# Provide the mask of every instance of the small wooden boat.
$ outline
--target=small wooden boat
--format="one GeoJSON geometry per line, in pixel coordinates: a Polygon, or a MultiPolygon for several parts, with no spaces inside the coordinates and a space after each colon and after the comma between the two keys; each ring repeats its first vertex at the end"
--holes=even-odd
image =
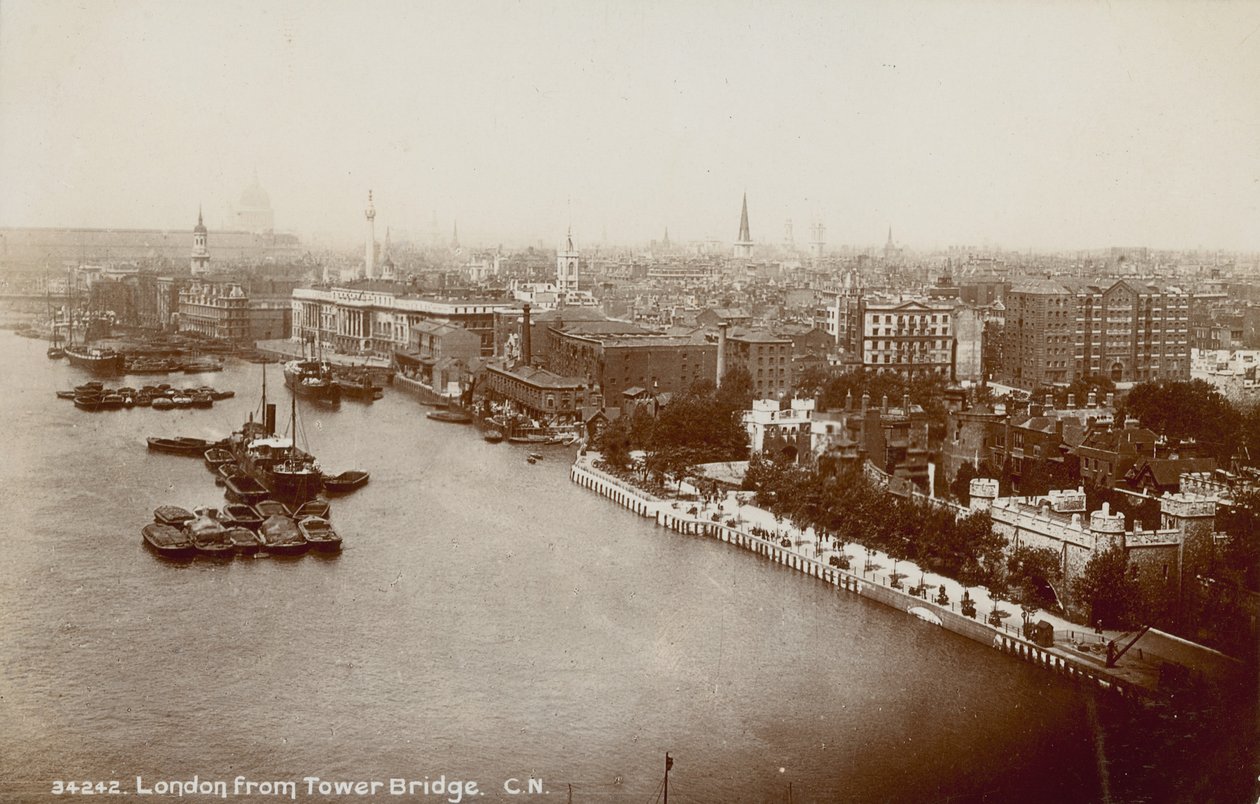
{"type": "Polygon", "coordinates": [[[123,396],[117,393],[111,393],[100,397],[98,409],[111,410],[119,409],[124,407],[125,401],[123,396]]]}
{"type": "Polygon", "coordinates": [[[236,501],[251,505],[267,498],[269,493],[266,488],[254,478],[246,474],[240,473],[225,477],[225,485],[230,496],[236,501]]]}
{"type": "Polygon", "coordinates": [[[213,406],[214,400],[212,395],[204,392],[195,392],[189,396],[191,406],[198,408],[209,408],[213,406]]]}
{"type": "Polygon", "coordinates": [[[295,511],[293,515],[299,522],[306,517],[320,517],[325,519],[329,519],[330,509],[330,505],[326,500],[314,499],[304,503],[295,511]]]}
{"type": "Polygon", "coordinates": [[[217,469],[220,466],[232,462],[234,458],[233,454],[228,450],[216,447],[207,450],[203,453],[205,462],[212,471],[217,469]]]}
{"type": "MultiPolygon", "coordinates": [[[[150,450],[192,456],[203,456],[208,449],[223,446],[223,442],[216,442],[198,438],[184,437],[169,438],[153,437],[147,437],[147,443],[150,450]]],[[[158,399],[154,399],[154,406],[157,407],[158,399]]]]}
{"type": "Polygon", "coordinates": [[[190,557],[196,552],[196,548],[190,537],[179,529],[170,525],[155,523],[150,523],[142,529],[143,540],[146,545],[163,557],[170,558],[177,558],[190,557]]]}
{"type": "Polygon", "coordinates": [[[256,531],[264,520],[253,506],[242,503],[230,503],[224,506],[222,520],[227,527],[241,527],[256,531]]]}
{"type": "Polygon", "coordinates": [[[527,462],[532,465],[537,463],[538,459],[532,456],[532,455],[528,457],[527,458],[527,462]]]}
{"type": "Polygon", "coordinates": [[[214,401],[220,401],[235,397],[235,392],[231,390],[212,390],[210,393],[214,401]]]}
{"type": "Polygon", "coordinates": [[[166,396],[154,396],[151,401],[151,407],[156,410],[168,410],[175,407],[174,403],[166,396]]]}
{"type": "Polygon", "coordinates": [[[268,553],[280,555],[296,555],[306,552],[310,546],[291,517],[276,515],[266,519],[260,527],[259,536],[263,547],[268,553]]]}
{"type": "Polygon", "coordinates": [[[90,381],[74,388],[75,391],[81,393],[99,393],[103,391],[104,387],[102,382],[98,381],[90,381]]]}
{"type": "Polygon", "coordinates": [[[527,456],[535,461],[539,461],[542,460],[544,456],[540,453],[535,452],[527,454],[529,455],[527,456]]]}
{"type": "Polygon", "coordinates": [[[84,395],[80,394],[75,396],[74,401],[75,406],[83,410],[93,411],[101,409],[102,403],[102,397],[98,395],[84,395]]]}
{"type": "Polygon", "coordinates": [[[484,440],[490,443],[501,443],[504,439],[504,434],[498,430],[488,430],[483,436],[484,440]]]}
{"type": "Polygon", "coordinates": [[[65,400],[74,400],[76,397],[76,392],[72,390],[70,391],[57,391],[56,394],[57,398],[65,400]]]}
{"type": "Polygon", "coordinates": [[[333,551],[340,550],[342,545],[342,539],[327,519],[316,516],[311,516],[301,519],[298,523],[298,527],[308,544],[314,549],[324,551],[333,551]]]}
{"type": "Polygon", "coordinates": [[[256,554],[263,544],[258,534],[246,527],[235,526],[227,529],[226,536],[238,554],[249,555],[256,554]]]}
{"type": "Polygon", "coordinates": [[[327,492],[336,494],[352,492],[366,484],[369,479],[369,472],[354,470],[350,470],[334,475],[323,475],[323,481],[324,487],[327,492]]]}
{"type": "Polygon", "coordinates": [[[180,527],[184,525],[195,518],[195,514],[181,507],[172,505],[164,505],[154,509],[154,519],[156,523],[180,527]]]}
{"type": "Polygon", "coordinates": [[[230,557],[235,551],[233,543],[227,536],[227,530],[217,517],[217,510],[205,508],[199,508],[195,517],[184,527],[199,554],[220,557],[230,557]]]}
{"type": "Polygon", "coordinates": [[[46,354],[49,359],[60,359],[66,357],[66,353],[63,348],[54,346],[47,349],[46,354]]]}
{"type": "Polygon", "coordinates": [[[271,499],[264,499],[253,503],[253,508],[264,521],[272,516],[282,516],[287,517],[292,516],[292,512],[281,502],[271,499]]]}
{"type": "Polygon", "coordinates": [[[449,423],[460,424],[467,424],[472,422],[472,415],[461,410],[444,409],[428,412],[426,416],[430,419],[449,423]]]}
{"type": "Polygon", "coordinates": [[[238,465],[234,462],[227,462],[216,467],[215,471],[220,480],[226,481],[227,478],[242,473],[238,465]]]}

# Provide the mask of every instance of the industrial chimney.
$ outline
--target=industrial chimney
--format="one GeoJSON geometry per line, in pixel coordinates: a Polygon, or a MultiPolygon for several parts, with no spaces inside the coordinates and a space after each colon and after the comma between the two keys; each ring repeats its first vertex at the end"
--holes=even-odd
{"type": "Polygon", "coordinates": [[[720,388],[725,373],[726,355],[728,322],[723,321],[718,324],[718,343],[716,373],[716,386],[720,388]]]}
{"type": "Polygon", "coordinates": [[[523,307],[521,338],[521,364],[527,367],[531,364],[532,355],[531,352],[531,335],[530,306],[527,302],[523,307]]]}

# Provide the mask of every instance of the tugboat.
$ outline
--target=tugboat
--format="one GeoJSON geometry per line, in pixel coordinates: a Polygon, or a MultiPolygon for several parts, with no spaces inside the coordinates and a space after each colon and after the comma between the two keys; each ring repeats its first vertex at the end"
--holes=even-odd
{"type": "Polygon", "coordinates": [[[372,381],[371,377],[364,372],[355,376],[344,377],[336,379],[335,383],[339,390],[341,396],[370,402],[383,397],[383,388],[372,381]]]}
{"type": "MultiPolygon", "coordinates": [[[[229,442],[229,447],[240,470],[259,484],[264,493],[254,500],[242,500],[252,503],[264,497],[271,497],[295,508],[316,496],[323,488],[322,474],[313,455],[297,448],[292,437],[285,438],[275,435],[275,406],[266,403],[265,368],[264,371],[262,408],[265,421],[259,423],[250,418],[238,433],[234,433],[229,442]]],[[[290,436],[297,432],[296,393],[291,396],[290,436]]],[[[229,478],[228,485],[232,489],[232,482],[229,478]]]]}
{"type": "Polygon", "coordinates": [[[312,400],[335,404],[340,402],[342,389],[335,379],[331,363],[326,361],[305,359],[289,361],[284,364],[285,384],[293,393],[312,400]]]}

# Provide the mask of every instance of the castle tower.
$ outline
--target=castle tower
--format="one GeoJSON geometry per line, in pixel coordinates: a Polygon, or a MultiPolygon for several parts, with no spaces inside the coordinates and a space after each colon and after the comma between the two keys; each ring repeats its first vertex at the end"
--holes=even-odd
{"type": "Polygon", "coordinates": [[[191,272],[193,276],[202,276],[209,272],[209,255],[207,245],[207,230],[204,224],[201,208],[199,206],[198,221],[193,231],[194,235],[194,241],[190,261],[191,272]]]}
{"type": "Polygon", "coordinates": [[[999,484],[997,480],[988,478],[975,478],[970,481],[969,488],[969,508],[973,511],[989,511],[998,495],[999,489],[999,484]]]}
{"type": "Polygon", "coordinates": [[[1095,555],[1113,547],[1125,548],[1125,518],[1123,513],[1111,513],[1109,503],[1104,502],[1101,509],[1090,514],[1089,529],[1094,539],[1093,551],[1095,555]]]}
{"type": "Polygon", "coordinates": [[[1166,493],[1160,501],[1163,528],[1173,528],[1181,532],[1181,542],[1179,552],[1180,588],[1178,592],[1178,608],[1181,621],[1185,624],[1195,624],[1200,620],[1201,596],[1194,593],[1199,588],[1197,578],[1207,574],[1213,558],[1216,505],[1216,498],[1187,492],[1182,492],[1174,495],[1166,493]]]}
{"type": "Polygon", "coordinates": [[[561,293],[578,290],[579,266],[579,256],[574,247],[570,227],[567,234],[565,250],[557,254],[557,287],[561,293]]]}
{"type": "Polygon", "coordinates": [[[742,204],[740,226],[738,239],[734,245],[733,255],[735,258],[750,259],[752,255],[753,244],[751,239],[748,215],[746,193],[744,193],[742,204]]]}
{"type": "Polygon", "coordinates": [[[375,279],[375,251],[374,222],[376,215],[372,197],[372,191],[369,189],[367,207],[365,211],[365,216],[367,227],[365,249],[365,271],[364,275],[366,279],[375,279]]]}

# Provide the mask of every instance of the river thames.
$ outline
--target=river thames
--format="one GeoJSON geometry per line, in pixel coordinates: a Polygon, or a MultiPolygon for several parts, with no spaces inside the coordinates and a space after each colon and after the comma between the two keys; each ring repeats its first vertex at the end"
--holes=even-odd
{"type": "MultiPolygon", "coordinates": [[[[89,377],[44,355],[44,342],[0,333],[5,368],[0,403],[5,439],[0,475],[7,546],[0,592],[0,801],[50,801],[55,780],[114,781],[131,794],[136,780],[294,780],[300,800],[370,800],[305,792],[304,776],[331,780],[474,779],[487,801],[506,800],[505,780],[537,778],[548,793],[514,800],[654,801],[668,750],[675,759],[669,795],[678,802],[764,802],[793,801],[1128,801],[1245,800],[1252,794],[1255,709],[1236,705],[1231,714],[1134,715],[1037,668],[716,542],[670,533],[567,481],[571,450],[555,450],[531,466],[522,448],[484,443],[473,428],[431,421],[413,398],[391,389],[373,405],[344,401],[338,410],[299,408],[300,438],[329,470],[365,468],[373,477],[362,491],[333,500],[332,518],[346,542],[341,556],[169,563],[147,552],[139,534],[158,504],[221,506],[222,492],[200,460],[149,453],[146,435],[224,436],[258,407],[262,366],[230,361],[222,373],[167,378],[176,385],[208,383],[237,393],[209,410],[84,412],[53,395],[89,377]]],[[[267,368],[273,397],[286,421],[289,400],[275,366],[267,368]]]]}

